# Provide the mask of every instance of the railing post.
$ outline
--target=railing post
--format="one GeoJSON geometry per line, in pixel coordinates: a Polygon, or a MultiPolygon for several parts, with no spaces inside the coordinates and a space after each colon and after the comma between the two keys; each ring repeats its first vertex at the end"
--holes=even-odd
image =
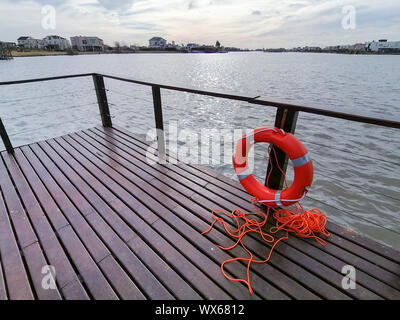
{"type": "Polygon", "coordinates": [[[160,87],[153,84],[152,89],[153,99],[154,111],[155,121],[157,136],[158,148],[159,162],[161,163],[165,163],[166,153],[165,141],[164,130],[163,120],[162,107],[160,87]]]}
{"type": "Polygon", "coordinates": [[[7,152],[12,153],[14,152],[14,150],[8,135],[1,118],[0,119],[0,135],[2,139],[4,145],[7,151],[7,152]]]}
{"type": "Polygon", "coordinates": [[[106,127],[111,127],[112,125],[111,117],[108,104],[106,91],[103,76],[97,74],[93,74],[93,79],[99,107],[101,117],[103,126],[106,127]]]}
{"type": "MultiPolygon", "coordinates": [[[[275,121],[275,127],[282,129],[286,132],[294,134],[296,126],[298,115],[298,111],[293,111],[281,107],[277,109],[275,121]]],[[[278,168],[275,159],[274,154],[272,149],[270,155],[273,168],[269,163],[268,165],[267,174],[265,182],[266,186],[272,189],[282,189],[284,182],[284,176],[278,168]],[[267,182],[267,178],[269,174],[268,184],[267,182]]],[[[286,173],[288,159],[285,153],[277,147],[274,146],[272,147],[276,152],[278,163],[283,172],[286,173]]]]}

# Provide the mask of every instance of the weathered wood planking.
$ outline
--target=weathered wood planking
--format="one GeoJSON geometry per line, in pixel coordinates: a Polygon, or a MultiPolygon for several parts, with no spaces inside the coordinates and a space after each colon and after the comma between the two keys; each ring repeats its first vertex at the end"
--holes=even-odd
{"type": "MultiPolygon", "coordinates": [[[[245,284],[225,280],[219,269],[221,261],[246,254],[239,248],[229,251],[220,250],[216,245],[231,246],[233,241],[220,225],[205,236],[200,235],[212,221],[210,213],[212,209],[231,210],[237,208],[248,211],[253,210],[247,194],[238,183],[203,167],[183,163],[149,164],[146,159],[146,153],[151,146],[134,134],[117,126],[111,128],[97,127],[15,149],[14,155],[2,151],[0,162],[0,299],[294,299],[400,299],[400,253],[329,222],[328,229],[332,234],[325,248],[313,241],[292,237],[278,245],[270,261],[265,264],[252,264],[251,279],[255,295],[250,295],[245,284]],[[349,264],[357,269],[357,289],[347,290],[342,288],[342,267],[349,264]],[[56,268],[56,290],[47,290],[42,287],[43,275],[41,271],[46,264],[56,268]]],[[[271,248],[254,236],[248,236],[245,244],[251,248],[256,258],[263,259],[271,248]]],[[[226,269],[232,277],[244,277],[247,265],[240,262],[226,265],[226,269]]]]}

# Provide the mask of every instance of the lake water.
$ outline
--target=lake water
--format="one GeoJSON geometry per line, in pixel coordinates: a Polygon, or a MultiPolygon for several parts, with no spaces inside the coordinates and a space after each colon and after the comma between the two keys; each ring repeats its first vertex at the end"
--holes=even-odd
{"type": "MultiPolygon", "coordinates": [[[[11,61],[0,61],[0,81],[90,72],[100,72],[160,83],[254,96],[259,96],[263,99],[292,103],[400,121],[400,56],[388,56],[250,52],[221,54],[142,54],[42,57],[16,58],[11,61]]],[[[317,207],[327,214],[330,220],[347,226],[379,241],[400,249],[400,131],[304,113],[300,113],[295,133],[309,150],[314,161],[315,172],[313,186],[302,204],[307,208],[317,207]]],[[[0,113],[13,143],[17,146],[94,126],[100,123],[93,84],[90,77],[64,80],[0,87],[0,113]]],[[[162,90],[165,122],[177,121],[179,128],[200,134],[201,128],[235,130],[274,124],[275,109],[238,102],[162,90]]],[[[123,126],[134,132],[145,135],[154,125],[151,88],[106,79],[113,122],[123,126]]],[[[257,145],[255,152],[255,173],[260,180],[265,179],[266,163],[265,145],[257,145]]],[[[230,178],[234,175],[231,163],[211,164],[207,165],[230,178]]],[[[178,148],[185,146],[185,141],[179,141],[178,148]]],[[[290,166],[288,178],[292,178],[290,166]]]]}

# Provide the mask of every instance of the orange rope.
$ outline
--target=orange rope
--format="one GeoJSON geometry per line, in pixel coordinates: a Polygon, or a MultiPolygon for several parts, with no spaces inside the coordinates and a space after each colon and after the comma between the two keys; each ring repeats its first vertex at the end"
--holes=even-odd
{"type": "MultiPolygon", "coordinates": [[[[224,247],[217,245],[220,249],[226,250],[230,250],[240,244],[245,251],[249,254],[250,258],[242,257],[238,257],[225,260],[221,265],[221,272],[228,280],[245,283],[248,287],[250,293],[253,294],[253,290],[250,281],[250,269],[251,263],[264,263],[268,262],[276,245],[282,240],[288,239],[289,232],[293,232],[297,236],[305,238],[313,238],[322,245],[326,246],[327,242],[315,234],[320,233],[328,237],[330,236],[329,232],[325,229],[327,218],[320,210],[315,208],[307,211],[297,202],[294,210],[284,209],[278,209],[268,206],[266,213],[262,212],[254,203],[258,201],[254,198],[249,200],[256,209],[256,212],[243,212],[238,209],[234,210],[230,214],[218,209],[212,211],[212,217],[214,220],[209,229],[201,233],[204,235],[211,231],[216,223],[221,223],[227,233],[237,241],[231,247],[224,247]],[[250,232],[260,235],[265,242],[272,245],[269,254],[265,260],[255,260],[251,251],[246,247],[242,241],[243,237],[250,232]],[[225,264],[235,261],[240,261],[247,262],[247,275],[246,279],[238,278],[233,278],[227,275],[224,269],[225,264]],[[262,228],[267,222],[270,210],[274,211],[273,216],[276,221],[276,225],[269,230],[270,234],[263,231],[262,228]],[[223,218],[216,215],[216,212],[235,221],[236,228],[232,228],[223,218]],[[272,235],[279,231],[286,231],[286,235],[276,240],[272,235]],[[256,218],[248,217],[253,216],[261,218],[258,222],[256,218]]],[[[283,175],[285,175],[278,165],[283,175]]],[[[285,176],[285,184],[287,187],[286,180],[285,176]]],[[[270,156],[270,164],[272,165],[270,156]]],[[[270,147],[268,154],[270,154],[270,147]]]]}

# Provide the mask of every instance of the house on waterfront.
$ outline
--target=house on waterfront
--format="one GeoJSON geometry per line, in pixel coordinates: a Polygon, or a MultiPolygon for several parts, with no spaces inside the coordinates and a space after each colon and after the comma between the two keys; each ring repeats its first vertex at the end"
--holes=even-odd
{"type": "Polygon", "coordinates": [[[163,49],[165,48],[167,44],[167,40],[164,39],[160,37],[154,37],[149,40],[149,48],[153,48],[154,49],[156,48],[163,49]]]}
{"type": "Polygon", "coordinates": [[[11,42],[4,42],[0,41],[0,60],[8,60],[13,58],[11,52],[11,50],[15,49],[16,45],[15,43],[11,42]]]}
{"type": "Polygon", "coordinates": [[[365,44],[361,43],[357,43],[353,45],[352,48],[353,50],[358,51],[365,51],[365,44]]]}
{"type": "Polygon", "coordinates": [[[400,53],[400,41],[387,41],[386,39],[382,39],[378,41],[366,42],[365,46],[368,51],[376,52],[389,53],[393,52],[400,53]]]}
{"type": "Polygon", "coordinates": [[[0,47],[2,48],[11,50],[15,50],[17,46],[15,42],[8,42],[0,41],[0,47]]]}
{"type": "Polygon", "coordinates": [[[17,39],[18,45],[20,48],[27,49],[44,49],[45,45],[43,40],[41,39],[34,39],[33,37],[29,36],[22,36],[17,39]]]}
{"type": "Polygon", "coordinates": [[[189,52],[192,51],[193,47],[194,48],[200,47],[200,45],[195,43],[188,43],[186,46],[186,48],[189,52]]]}
{"type": "Polygon", "coordinates": [[[49,35],[51,36],[47,36],[43,39],[44,43],[46,49],[51,50],[63,51],[71,47],[70,42],[66,39],[57,35],[49,35]]]}
{"type": "Polygon", "coordinates": [[[361,43],[355,43],[357,44],[349,45],[351,44],[345,45],[340,45],[332,46],[328,46],[323,49],[324,52],[344,52],[344,53],[348,52],[352,53],[351,52],[355,53],[365,51],[365,44],[361,43]]]}
{"type": "Polygon", "coordinates": [[[104,51],[104,45],[103,40],[97,37],[85,36],[75,36],[70,38],[72,47],[73,49],[84,52],[88,52],[95,51],[99,52],[104,51]]]}
{"type": "Polygon", "coordinates": [[[323,50],[319,47],[310,46],[306,46],[302,48],[302,51],[305,52],[319,52],[323,50]]]}

